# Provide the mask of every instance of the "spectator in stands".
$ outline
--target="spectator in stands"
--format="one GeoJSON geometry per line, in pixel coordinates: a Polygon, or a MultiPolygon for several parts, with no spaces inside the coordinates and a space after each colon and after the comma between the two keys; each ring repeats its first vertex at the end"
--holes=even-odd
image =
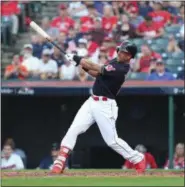
{"type": "Polygon", "coordinates": [[[104,65],[108,64],[108,59],[107,55],[99,55],[98,59],[99,57],[98,63],[102,65],[104,65]]]}
{"type": "Polygon", "coordinates": [[[57,38],[58,45],[63,48],[66,49],[67,47],[67,33],[65,32],[60,32],[60,33],[57,38]]]}
{"type": "Polygon", "coordinates": [[[14,55],[13,59],[12,64],[11,64],[6,67],[4,75],[4,79],[18,79],[22,80],[26,78],[27,76],[28,78],[28,72],[25,66],[23,66],[20,62],[19,55],[14,55]]]}
{"type": "Polygon", "coordinates": [[[50,24],[50,19],[47,17],[46,17],[42,19],[41,26],[44,31],[50,36],[51,36],[52,39],[55,40],[59,34],[59,29],[55,27],[51,27],[50,24]]]}
{"type": "Polygon", "coordinates": [[[70,14],[74,19],[79,18],[84,16],[88,16],[88,10],[85,4],[79,1],[73,1],[75,2],[71,2],[70,1],[68,10],[70,14]]]}
{"type": "MultiPolygon", "coordinates": [[[[151,153],[147,152],[147,150],[145,146],[141,144],[140,146],[140,144],[136,146],[135,150],[136,150],[141,153],[144,154],[146,162],[146,168],[149,169],[156,169],[158,166],[157,165],[154,157],[151,153]]],[[[128,160],[126,161],[125,162],[122,168],[123,169],[133,169],[134,167],[134,165],[130,162],[128,160]]]]}
{"type": "Polygon", "coordinates": [[[150,74],[147,78],[147,80],[153,81],[158,80],[165,81],[170,80],[168,81],[172,80],[176,80],[175,79],[172,73],[170,72],[165,71],[165,65],[163,61],[162,60],[158,60],[156,63],[156,71],[150,74]]]}
{"type": "Polygon", "coordinates": [[[151,50],[151,48],[146,44],[145,44],[141,46],[141,57],[137,59],[135,63],[133,65],[133,70],[135,71],[144,72],[148,73],[150,68],[151,62],[151,61],[153,58],[160,59],[162,58],[161,55],[151,50]]]}
{"type": "Polygon", "coordinates": [[[60,67],[59,72],[59,76],[61,80],[73,80],[75,78],[76,72],[76,67],[69,62],[68,61],[64,61],[66,62],[60,67]]]}
{"type": "Polygon", "coordinates": [[[51,170],[53,166],[53,164],[57,157],[59,153],[60,147],[58,144],[59,143],[53,143],[52,146],[51,150],[50,155],[46,157],[42,160],[41,161],[38,169],[49,169],[51,170]]]}
{"type": "Polygon", "coordinates": [[[139,15],[143,16],[141,17],[146,17],[149,13],[150,12],[154,11],[153,10],[149,3],[150,2],[144,1],[140,1],[138,2],[139,4],[139,15]]]}
{"type": "MultiPolygon", "coordinates": [[[[26,168],[27,161],[27,157],[25,153],[22,149],[18,148],[17,149],[14,141],[12,138],[8,138],[5,140],[5,144],[7,144],[11,146],[13,150],[13,154],[15,154],[21,157],[22,160],[25,168],[26,168]]],[[[2,156],[3,157],[4,157],[3,154],[4,156],[3,150],[1,154],[2,156]]]]}
{"type": "Polygon", "coordinates": [[[23,50],[23,60],[22,65],[26,67],[24,68],[26,68],[28,72],[28,76],[31,78],[38,78],[39,72],[40,60],[38,58],[33,56],[32,53],[33,55],[33,48],[31,44],[25,44],[23,50]]]}
{"type": "Polygon", "coordinates": [[[103,47],[105,47],[107,51],[107,55],[109,60],[116,57],[117,56],[116,45],[115,40],[114,42],[113,38],[109,37],[106,37],[104,38],[103,47]]]}
{"type": "Polygon", "coordinates": [[[57,77],[58,70],[57,63],[57,62],[51,59],[51,50],[47,49],[44,49],[42,53],[42,58],[40,62],[39,70],[40,78],[43,80],[49,79],[53,79],[57,77]]]}
{"type": "Polygon", "coordinates": [[[52,45],[48,42],[42,37],[41,37],[38,35],[32,35],[31,39],[32,41],[33,52],[33,56],[39,58],[39,59],[41,58],[43,49],[49,48],[50,50],[52,47],[52,45]]]}
{"type": "Polygon", "coordinates": [[[116,41],[117,42],[118,42],[131,38],[133,38],[135,34],[134,29],[129,22],[129,19],[127,15],[123,14],[121,15],[121,19],[118,23],[115,29],[113,29],[113,35],[116,41]]]}
{"type": "Polygon", "coordinates": [[[181,25],[184,24],[184,17],[185,13],[184,6],[183,4],[180,8],[179,14],[177,15],[176,20],[177,24],[181,25]]]}
{"type": "Polygon", "coordinates": [[[118,19],[116,16],[114,16],[113,10],[111,6],[112,5],[105,5],[103,8],[103,13],[102,22],[102,26],[106,33],[109,34],[112,32],[112,31],[116,26],[118,19]]]}
{"type": "Polygon", "coordinates": [[[79,66],[77,69],[77,73],[75,79],[76,80],[80,80],[78,81],[83,82],[87,81],[88,77],[88,74],[79,66]]]}
{"type": "Polygon", "coordinates": [[[174,6],[171,6],[173,5],[169,3],[171,2],[165,1],[162,2],[163,10],[164,10],[168,12],[173,15],[173,16],[178,15],[178,8],[174,6]]]}
{"type": "Polygon", "coordinates": [[[162,10],[163,8],[163,3],[161,2],[153,2],[153,7],[154,11],[153,11],[148,14],[151,18],[152,16],[153,22],[157,23],[157,24],[159,27],[160,28],[165,26],[169,24],[170,24],[171,20],[171,14],[168,12],[164,10],[162,10]]]}
{"type": "Polygon", "coordinates": [[[82,33],[89,32],[94,28],[95,20],[96,19],[100,16],[99,15],[94,7],[93,3],[92,5],[88,5],[87,8],[88,6],[88,10],[89,14],[80,18],[80,20],[81,30],[80,30],[82,33]]]}
{"type": "Polygon", "coordinates": [[[51,56],[51,59],[57,62],[57,65],[59,69],[63,63],[64,65],[64,58],[61,54],[60,50],[58,48],[54,47],[53,50],[53,52],[51,56]]]}
{"type": "Polygon", "coordinates": [[[152,17],[151,16],[147,16],[146,18],[145,16],[145,21],[139,25],[136,31],[136,34],[141,37],[143,37],[147,39],[151,39],[160,37],[164,35],[164,30],[161,26],[160,28],[157,23],[152,21],[152,17]]]}
{"type": "Polygon", "coordinates": [[[19,26],[19,22],[18,15],[20,14],[21,10],[18,2],[16,1],[2,1],[1,6],[1,14],[3,17],[2,16],[2,21],[6,22],[9,21],[12,23],[12,28],[11,32],[12,32],[14,38],[12,39],[16,39],[17,37],[19,26]]]}
{"type": "Polygon", "coordinates": [[[104,39],[105,33],[103,28],[102,27],[101,18],[96,18],[94,21],[94,30],[93,28],[91,32],[90,32],[92,40],[92,41],[96,43],[100,46],[101,46],[104,39]]]}
{"type": "Polygon", "coordinates": [[[19,170],[24,169],[24,165],[20,156],[16,154],[13,153],[13,148],[11,144],[7,143],[5,143],[3,147],[3,152],[1,160],[1,169],[3,170],[7,169],[8,170],[19,170]]]}
{"type": "Polygon", "coordinates": [[[181,51],[178,45],[178,43],[175,38],[174,35],[170,35],[169,38],[169,42],[167,48],[167,52],[172,53],[177,53],[181,51]]]}
{"type": "MultiPolygon", "coordinates": [[[[173,169],[183,169],[185,168],[184,159],[184,143],[179,143],[176,145],[173,161],[173,169]]],[[[167,162],[165,164],[164,169],[167,169],[165,170],[169,169],[169,160],[167,160],[167,162]]]]}
{"type": "Polygon", "coordinates": [[[77,55],[79,56],[86,57],[88,56],[87,43],[89,42],[84,38],[80,38],[82,39],[79,39],[78,43],[78,47],[76,51],[77,51],[77,55]]]}
{"type": "Polygon", "coordinates": [[[51,27],[55,27],[59,29],[60,32],[64,32],[67,33],[70,27],[74,27],[74,20],[68,16],[67,6],[63,3],[64,4],[60,4],[59,7],[59,16],[55,18],[51,21],[51,27]]]}
{"type": "Polygon", "coordinates": [[[73,52],[71,51],[76,51],[78,41],[82,36],[80,37],[74,28],[70,28],[65,42],[67,44],[66,47],[67,47],[66,51],[69,53],[73,52]]]}
{"type": "Polygon", "coordinates": [[[136,7],[132,7],[130,11],[129,18],[130,18],[129,21],[130,25],[135,29],[137,29],[140,24],[144,22],[144,18],[140,15],[139,16],[139,11],[136,7]]]}

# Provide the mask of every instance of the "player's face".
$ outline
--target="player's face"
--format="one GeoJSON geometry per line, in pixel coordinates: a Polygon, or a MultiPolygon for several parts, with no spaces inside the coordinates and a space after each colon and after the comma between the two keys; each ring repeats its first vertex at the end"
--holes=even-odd
{"type": "Polygon", "coordinates": [[[165,69],[164,64],[161,63],[157,63],[156,66],[156,71],[160,73],[164,72],[165,69]]]}
{"type": "Polygon", "coordinates": [[[13,151],[11,147],[12,146],[7,145],[6,146],[5,145],[3,149],[4,157],[9,158],[11,155],[13,151]]]}
{"type": "Polygon", "coordinates": [[[52,149],[51,154],[52,157],[55,161],[58,156],[59,152],[58,150],[57,150],[53,150],[52,149]]]}
{"type": "Polygon", "coordinates": [[[180,146],[180,145],[176,147],[176,152],[177,156],[184,156],[184,146],[180,146]]]}
{"type": "Polygon", "coordinates": [[[131,56],[130,54],[122,51],[119,51],[117,57],[118,62],[128,62],[130,60],[131,56]]]}

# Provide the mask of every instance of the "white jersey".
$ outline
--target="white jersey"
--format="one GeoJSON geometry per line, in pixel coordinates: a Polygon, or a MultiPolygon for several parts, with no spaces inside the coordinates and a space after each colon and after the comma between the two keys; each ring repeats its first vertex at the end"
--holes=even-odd
{"type": "Polygon", "coordinates": [[[10,159],[7,159],[3,157],[1,160],[1,169],[7,169],[11,170],[9,169],[15,170],[24,169],[24,165],[22,160],[20,156],[16,154],[12,153],[10,157],[8,158],[10,159]]]}
{"type": "Polygon", "coordinates": [[[41,59],[40,63],[39,70],[40,73],[52,73],[56,74],[58,71],[57,62],[54,60],[50,59],[47,63],[44,63],[41,59]]]}
{"type": "Polygon", "coordinates": [[[39,70],[40,62],[40,60],[36,57],[32,56],[28,58],[24,61],[23,61],[22,65],[26,67],[28,71],[38,71],[39,70]]]}

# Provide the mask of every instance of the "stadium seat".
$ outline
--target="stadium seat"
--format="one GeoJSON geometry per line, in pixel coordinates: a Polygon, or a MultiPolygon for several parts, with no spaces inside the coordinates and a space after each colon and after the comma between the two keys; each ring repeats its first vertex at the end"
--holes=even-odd
{"type": "Polygon", "coordinates": [[[173,59],[184,59],[184,54],[185,53],[181,52],[176,53],[178,52],[172,54],[172,56],[173,59]]]}
{"type": "Polygon", "coordinates": [[[132,42],[138,47],[142,47],[140,46],[146,43],[147,42],[143,39],[137,38],[135,39],[132,40],[132,42]]]}
{"type": "Polygon", "coordinates": [[[166,68],[170,70],[169,71],[173,73],[177,73],[181,71],[182,71],[183,67],[184,66],[170,65],[166,65],[166,68]]]}
{"type": "Polygon", "coordinates": [[[166,38],[162,38],[158,39],[154,42],[156,42],[156,45],[160,46],[162,49],[166,51],[166,49],[168,45],[169,40],[166,38]]]}
{"type": "Polygon", "coordinates": [[[166,62],[167,65],[174,65],[178,66],[179,65],[183,65],[183,63],[181,59],[167,59],[166,62]]]}
{"type": "Polygon", "coordinates": [[[161,54],[164,52],[163,48],[159,47],[161,46],[157,44],[153,44],[150,46],[152,50],[161,54]]]}
{"type": "Polygon", "coordinates": [[[176,26],[171,26],[165,27],[165,30],[167,34],[174,34],[174,35],[180,31],[180,26],[174,25],[176,26]]]}
{"type": "Polygon", "coordinates": [[[131,72],[130,74],[129,72],[127,79],[132,80],[145,80],[148,74],[146,73],[139,72],[141,73],[134,72],[131,72]]]}

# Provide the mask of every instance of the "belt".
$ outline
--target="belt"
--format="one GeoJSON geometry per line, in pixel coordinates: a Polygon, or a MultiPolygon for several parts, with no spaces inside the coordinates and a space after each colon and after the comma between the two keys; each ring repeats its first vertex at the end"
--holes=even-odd
{"type": "Polygon", "coordinates": [[[93,96],[91,97],[95,100],[93,101],[102,101],[100,100],[104,101],[108,101],[108,98],[104,96],[93,96]]]}

